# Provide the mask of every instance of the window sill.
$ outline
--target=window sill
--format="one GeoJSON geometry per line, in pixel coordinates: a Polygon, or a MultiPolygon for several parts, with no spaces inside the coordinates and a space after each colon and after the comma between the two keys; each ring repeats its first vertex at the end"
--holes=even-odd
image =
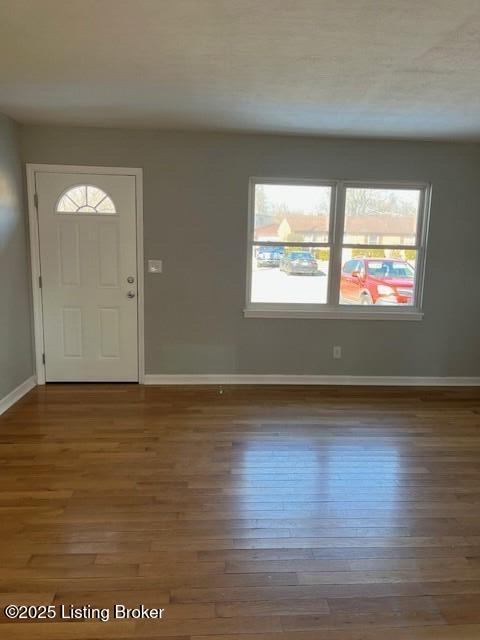
{"type": "Polygon", "coordinates": [[[374,307],[349,309],[327,309],[321,310],[317,309],[313,310],[303,309],[255,307],[257,308],[244,308],[244,318],[273,318],[296,319],[327,319],[350,320],[383,320],[422,321],[424,313],[416,309],[400,310],[390,308],[386,309],[378,309],[374,307]]]}

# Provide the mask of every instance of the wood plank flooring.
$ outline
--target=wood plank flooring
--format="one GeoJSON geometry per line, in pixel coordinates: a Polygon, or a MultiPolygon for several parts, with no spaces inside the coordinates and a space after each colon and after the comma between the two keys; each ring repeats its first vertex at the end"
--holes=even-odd
{"type": "Polygon", "coordinates": [[[0,639],[59,640],[134,639],[221,640],[476,640],[480,639],[480,389],[333,388],[293,387],[160,388],[126,385],[48,385],[34,390],[0,419],[0,639]],[[110,607],[117,604],[164,608],[162,620],[8,621],[2,609],[8,604],[110,607]]]}

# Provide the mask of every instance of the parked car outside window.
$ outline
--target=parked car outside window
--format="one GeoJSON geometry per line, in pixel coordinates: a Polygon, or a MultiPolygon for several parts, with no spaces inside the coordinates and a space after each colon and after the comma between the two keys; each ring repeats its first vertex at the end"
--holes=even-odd
{"type": "Polygon", "coordinates": [[[280,263],[280,269],[289,275],[315,275],[318,270],[317,262],[314,256],[309,252],[292,252],[288,254],[285,254],[280,263]]]}
{"type": "Polygon", "coordinates": [[[409,263],[400,259],[389,258],[385,259],[361,258],[347,261],[342,268],[340,294],[343,303],[350,304],[373,305],[412,305],[415,280],[415,271],[409,263]]]}
{"type": "Polygon", "coordinates": [[[271,267],[278,268],[281,260],[284,255],[283,247],[265,247],[259,247],[257,255],[257,268],[266,267],[271,267]]]}

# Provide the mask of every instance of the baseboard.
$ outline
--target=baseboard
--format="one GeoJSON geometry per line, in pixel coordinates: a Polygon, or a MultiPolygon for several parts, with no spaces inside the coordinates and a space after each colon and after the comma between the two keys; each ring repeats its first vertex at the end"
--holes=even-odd
{"type": "Polygon", "coordinates": [[[331,385],[354,386],[358,385],[379,386],[480,386],[480,377],[443,377],[403,376],[359,376],[337,375],[311,375],[231,374],[146,374],[144,384],[149,385],[331,385]]]}
{"type": "Polygon", "coordinates": [[[36,376],[32,376],[26,380],[2,399],[0,399],[0,415],[4,413],[27,393],[36,386],[36,376]]]}

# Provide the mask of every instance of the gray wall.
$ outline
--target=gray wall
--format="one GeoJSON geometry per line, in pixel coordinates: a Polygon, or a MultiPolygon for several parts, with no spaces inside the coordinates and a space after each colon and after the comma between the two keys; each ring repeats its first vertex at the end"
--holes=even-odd
{"type": "Polygon", "coordinates": [[[20,158],[17,125],[10,119],[0,115],[0,400],[33,374],[29,267],[27,247],[26,214],[24,195],[23,169],[20,158]]]}
{"type": "Polygon", "coordinates": [[[146,275],[146,353],[147,373],[253,373],[460,376],[480,375],[479,261],[480,229],[480,145],[339,140],[290,137],[209,134],[82,128],[60,128],[25,126],[21,132],[24,159],[29,162],[138,166],[144,168],[145,257],[164,259],[164,275],[146,275]],[[247,205],[248,179],[250,175],[364,179],[433,181],[433,197],[424,300],[425,319],[421,322],[383,321],[244,319],[247,205]],[[333,344],[343,345],[343,359],[332,360],[333,344]]]}

